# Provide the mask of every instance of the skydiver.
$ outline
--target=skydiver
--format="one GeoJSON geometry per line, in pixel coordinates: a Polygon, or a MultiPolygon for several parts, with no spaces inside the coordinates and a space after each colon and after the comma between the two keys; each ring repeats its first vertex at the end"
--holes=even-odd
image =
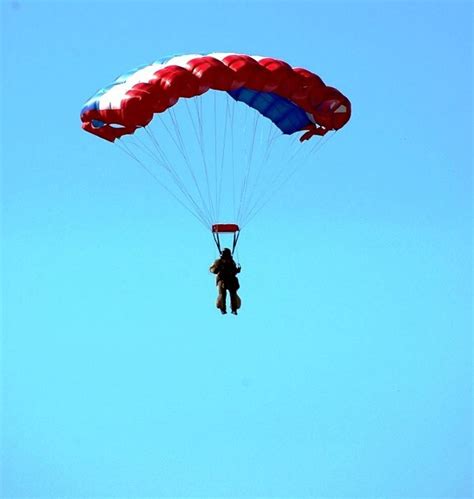
{"type": "Polygon", "coordinates": [[[221,253],[221,257],[214,261],[210,268],[210,272],[216,275],[216,283],[218,290],[218,295],[216,305],[221,311],[222,314],[226,314],[226,297],[227,291],[229,291],[232,314],[237,315],[237,311],[241,305],[241,300],[237,293],[240,286],[237,274],[241,272],[241,267],[235,263],[230,248],[225,248],[221,253]]]}

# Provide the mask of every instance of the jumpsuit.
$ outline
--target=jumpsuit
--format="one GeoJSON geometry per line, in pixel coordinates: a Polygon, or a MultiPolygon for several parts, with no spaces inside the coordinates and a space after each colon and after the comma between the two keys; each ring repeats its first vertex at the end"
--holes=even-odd
{"type": "Polygon", "coordinates": [[[236,314],[241,305],[241,300],[237,293],[240,286],[238,279],[236,275],[240,272],[240,267],[238,267],[233,259],[219,258],[211,265],[210,270],[212,273],[216,274],[216,284],[218,288],[218,295],[216,303],[217,308],[219,308],[223,314],[226,313],[226,299],[227,291],[229,291],[232,313],[236,314]]]}

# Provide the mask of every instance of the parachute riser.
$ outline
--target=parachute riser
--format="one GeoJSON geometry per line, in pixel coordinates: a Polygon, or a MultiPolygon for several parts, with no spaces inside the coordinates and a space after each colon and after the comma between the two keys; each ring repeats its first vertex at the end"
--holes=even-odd
{"type": "Polygon", "coordinates": [[[218,251],[220,255],[222,251],[221,250],[219,235],[220,234],[216,233],[213,232],[212,234],[218,250],[218,251]]]}
{"type": "MultiPolygon", "coordinates": [[[[231,252],[233,254],[234,254],[240,234],[240,230],[239,230],[233,233],[232,247],[231,252]]],[[[221,244],[219,234],[219,232],[212,232],[213,238],[219,252],[219,254],[222,253],[221,244]]]]}

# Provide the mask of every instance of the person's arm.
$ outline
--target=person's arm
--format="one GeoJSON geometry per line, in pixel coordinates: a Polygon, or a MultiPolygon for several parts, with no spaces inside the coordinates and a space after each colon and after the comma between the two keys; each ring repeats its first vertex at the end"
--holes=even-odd
{"type": "Polygon", "coordinates": [[[216,274],[219,272],[219,268],[220,260],[217,260],[213,262],[213,263],[210,267],[210,269],[209,269],[211,273],[216,274]]]}

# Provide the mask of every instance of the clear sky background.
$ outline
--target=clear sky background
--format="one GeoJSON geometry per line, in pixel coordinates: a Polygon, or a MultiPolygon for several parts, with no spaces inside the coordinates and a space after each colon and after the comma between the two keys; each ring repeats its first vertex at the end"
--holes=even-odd
{"type": "Polygon", "coordinates": [[[472,4],[465,2],[125,2],[36,2],[2,1],[2,208],[1,497],[387,497],[471,497],[472,488],[472,264],[472,4]],[[194,219],[116,147],[80,130],[79,111],[87,98],[123,72],[171,53],[227,51],[273,56],[310,69],[346,94],[353,103],[353,118],[318,154],[313,165],[299,172],[243,232],[240,246],[242,311],[239,316],[221,316],[215,308],[214,278],[207,270],[216,253],[211,238],[194,219]]]}

